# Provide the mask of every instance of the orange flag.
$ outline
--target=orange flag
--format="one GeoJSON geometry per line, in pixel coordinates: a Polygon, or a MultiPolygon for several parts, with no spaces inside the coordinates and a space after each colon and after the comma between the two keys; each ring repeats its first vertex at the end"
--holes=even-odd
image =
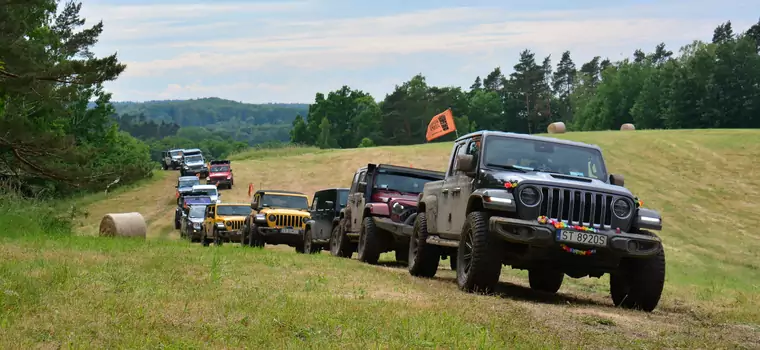
{"type": "Polygon", "coordinates": [[[447,110],[433,117],[428,126],[426,136],[427,142],[450,133],[456,131],[456,127],[451,109],[447,109],[447,110]]]}
{"type": "Polygon", "coordinates": [[[248,196],[251,197],[252,193],[254,188],[252,183],[249,183],[248,192],[248,196]]]}

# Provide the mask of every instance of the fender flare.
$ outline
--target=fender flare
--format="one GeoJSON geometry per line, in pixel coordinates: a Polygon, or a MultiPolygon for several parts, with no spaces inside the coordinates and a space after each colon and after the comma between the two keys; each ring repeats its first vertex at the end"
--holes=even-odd
{"type": "Polygon", "coordinates": [[[390,216],[390,211],[388,205],[385,203],[369,203],[365,205],[365,210],[369,210],[370,214],[374,216],[390,216]]]}

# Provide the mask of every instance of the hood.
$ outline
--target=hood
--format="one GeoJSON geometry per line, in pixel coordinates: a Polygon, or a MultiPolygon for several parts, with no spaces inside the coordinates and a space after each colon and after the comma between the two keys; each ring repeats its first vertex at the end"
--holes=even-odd
{"type": "Polygon", "coordinates": [[[610,184],[606,182],[596,179],[580,177],[576,178],[568,175],[552,174],[540,172],[520,173],[504,171],[496,171],[484,170],[481,177],[481,183],[480,187],[503,189],[505,183],[511,180],[515,180],[521,183],[528,183],[578,189],[596,192],[600,192],[618,195],[622,196],[633,197],[633,194],[627,188],[610,184]]]}
{"type": "Polygon", "coordinates": [[[225,221],[230,220],[245,220],[246,216],[234,215],[230,216],[219,216],[219,218],[225,221]]]}
{"type": "Polygon", "coordinates": [[[230,175],[230,172],[228,171],[225,171],[221,172],[211,172],[209,175],[209,177],[225,177],[230,175]]]}
{"type": "Polygon", "coordinates": [[[306,210],[289,209],[281,208],[266,208],[259,211],[259,213],[268,214],[286,214],[293,215],[310,216],[310,213],[306,210]]]}
{"type": "Polygon", "coordinates": [[[419,193],[403,193],[395,191],[376,190],[372,195],[371,202],[380,202],[389,203],[390,206],[394,202],[398,202],[406,206],[416,206],[419,193]]]}
{"type": "Polygon", "coordinates": [[[202,161],[193,161],[187,162],[186,160],[185,164],[189,166],[199,166],[204,165],[206,164],[202,161]]]}

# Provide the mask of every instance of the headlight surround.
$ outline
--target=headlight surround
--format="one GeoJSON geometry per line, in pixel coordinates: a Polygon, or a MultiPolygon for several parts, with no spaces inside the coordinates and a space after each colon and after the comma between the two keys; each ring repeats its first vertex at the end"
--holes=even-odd
{"type": "Polygon", "coordinates": [[[518,196],[520,201],[524,206],[529,207],[534,207],[540,204],[542,199],[542,195],[540,191],[536,187],[530,186],[526,186],[520,190],[518,196]]]}
{"type": "Polygon", "coordinates": [[[301,224],[305,224],[306,222],[306,220],[307,222],[309,218],[307,217],[302,217],[301,220],[301,224]]]}
{"type": "Polygon", "coordinates": [[[619,219],[625,219],[629,217],[632,213],[632,206],[629,200],[622,198],[617,198],[613,203],[613,214],[619,219]]]}
{"type": "Polygon", "coordinates": [[[397,215],[402,213],[405,208],[403,205],[397,202],[395,202],[392,206],[392,212],[397,215]]]}
{"type": "Polygon", "coordinates": [[[195,229],[199,229],[201,228],[201,224],[199,223],[193,223],[193,228],[195,229]]]}
{"type": "Polygon", "coordinates": [[[276,221],[276,216],[274,214],[270,214],[268,217],[268,220],[271,221],[276,221]]]}

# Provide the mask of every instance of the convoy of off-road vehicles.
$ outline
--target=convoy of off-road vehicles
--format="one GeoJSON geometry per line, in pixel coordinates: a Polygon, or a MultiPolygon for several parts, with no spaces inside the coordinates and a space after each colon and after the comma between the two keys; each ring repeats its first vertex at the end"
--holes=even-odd
{"type": "Polygon", "coordinates": [[[171,150],[164,152],[163,169],[182,169],[178,179],[175,227],[183,238],[205,245],[238,242],[245,246],[286,245],[305,255],[327,250],[334,256],[349,258],[356,252],[359,261],[376,265],[383,253],[394,252],[396,261],[405,264],[412,276],[431,278],[437,274],[441,260],[448,260],[459,288],[467,292],[494,292],[504,266],[527,271],[530,289],[546,293],[557,293],[566,277],[574,278],[610,276],[610,294],[615,306],[651,311],[657,306],[664,286],[665,260],[661,240],[654,232],[662,229],[662,218],[657,211],[643,207],[643,203],[625,187],[623,175],[609,173],[601,149],[594,145],[545,137],[493,131],[479,131],[456,138],[444,172],[385,164],[370,163],[356,170],[349,188],[326,188],[315,192],[309,205],[309,197],[301,192],[261,189],[251,194],[251,203],[222,203],[217,187],[232,188],[233,180],[230,160],[211,161],[206,165],[199,150],[171,150]],[[204,173],[206,184],[199,184],[204,173]]]}

